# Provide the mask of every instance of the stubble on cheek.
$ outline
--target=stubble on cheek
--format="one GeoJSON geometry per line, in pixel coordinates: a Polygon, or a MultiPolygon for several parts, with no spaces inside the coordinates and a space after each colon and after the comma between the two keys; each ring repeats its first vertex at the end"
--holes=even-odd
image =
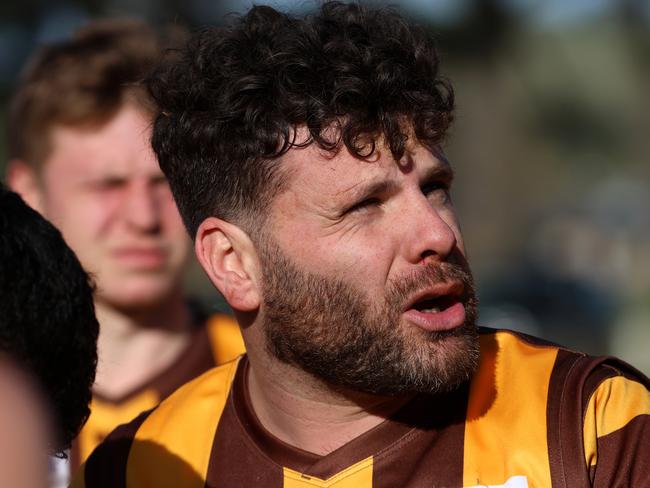
{"type": "Polygon", "coordinates": [[[375,304],[361,291],[340,280],[327,278],[302,271],[273,244],[262,253],[264,278],[264,323],[268,351],[281,361],[297,366],[335,387],[342,387],[374,394],[393,395],[404,393],[435,393],[452,389],[470,378],[478,363],[478,341],[475,323],[476,307],[471,276],[462,266],[449,264],[422,267],[416,272],[391,283],[385,297],[375,304]],[[454,280],[463,282],[466,292],[464,298],[468,321],[461,327],[450,332],[428,332],[406,323],[401,318],[403,306],[412,292],[432,284],[454,280]]]}

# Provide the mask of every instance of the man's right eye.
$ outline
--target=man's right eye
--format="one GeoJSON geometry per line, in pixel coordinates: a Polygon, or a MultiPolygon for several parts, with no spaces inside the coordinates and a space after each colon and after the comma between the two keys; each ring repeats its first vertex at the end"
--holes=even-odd
{"type": "Polygon", "coordinates": [[[126,180],[122,178],[109,178],[105,179],[99,180],[90,185],[95,189],[101,191],[108,191],[118,189],[124,186],[126,180]]]}
{"type": "Polygon", "coordinates": [[[365,211],[369,210],[380,205],[381,201],[379,198],[373,197],[372,198],[368,198],[361,201],[353,205],[346,210],[346,214],[365,211]]]}

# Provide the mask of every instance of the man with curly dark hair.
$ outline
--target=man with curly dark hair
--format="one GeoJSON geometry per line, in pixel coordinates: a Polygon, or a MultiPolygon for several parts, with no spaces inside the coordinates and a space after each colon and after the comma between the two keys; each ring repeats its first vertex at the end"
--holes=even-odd
{"type": "Polygon", "coordinates": [[[441,147],[453,114],[452,88],[440,75],[436,49],[424,30],[410,25],[394,11],[326,1],[316,14],[301,19],[258,6],[226,27],[202,31],[149,80],[149,89],[159,107],[152,142],[191,235],[201,264],[236,313],[248,351],[244,358],[207,373],[108,438],[89,460],[84,470],[85,486],[333,487],[584,486],[643,485],[649,483],[650,448],[640,440],[650,430],[649,380],[619,360],[590,357],[513,332],[477,328],[475,294],[462,237],[450,197],[453,173],[441,147]]]}
{"type": "MultiPolygon", "coordinates": [[[[18,195],[0,186],[0,359],[2,363],[3,384],[20,384],[25,382],[15,380],[21,373],[11,373],[16,369],[26,375],[25,380],[34,382],[36,395],[27,394],[29,398],[43,397],[43,412],[52,411],[53,437],[49,446],[41,446],[42,452],[33,452],[33,458],[20,460],[23,472],[28,468],[38,472],[39,456],[45,453],[62,455],[87,419],[97,360],[96,345],[99,327],[94,311],[92,286],[89,278],[57,229],[23,202],[18,195]]],[[[7,403],[11,404],[16,388],[11,391],[0,391],[2,416],[11,415],[17,423],[24,411],[6,412],[7,403]]],[[[8,432],[2,431],[3,442],[7,442],[8,432]]]]}

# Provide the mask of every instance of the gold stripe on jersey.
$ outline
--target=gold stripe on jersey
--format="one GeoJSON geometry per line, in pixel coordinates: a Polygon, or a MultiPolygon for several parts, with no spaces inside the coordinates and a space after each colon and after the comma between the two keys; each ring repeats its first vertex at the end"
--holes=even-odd
{"type": "Polygon", "coordinates": [[[481,368],[471,384],[465,431],[463,478],[463,486],[488,485],[500,485],[514,476],[525,475],[531,486],[552,486],[548,454],[546,424],[546,405],[550,376],[557,354],[557,348],[533,345],[523,341],[512,333],[501,331],[494,334],[481,335],[481,368]],[[526,368],[527,374],[518,374],[522,368],[526,368]]]}
{"type": "Polygon", "coordinates": [[[631,420],[640,415],[650,415],[650,396],[645,386],[635,381],[627,379],[624,377],[618,376],[604,380],[590,398],[585,415],[584,426],[584,446],[585,458],[587,466],[594,466],[597,462],[597,438],[610,434],[626,426],[631,420]]]}
{"type": "Polygon", "coordinates": [[[127,487],[166,487],[203,488],[206,477],[213,442],[219,420],[226,402],[237,367],[238,359],[208,372],[199,378],[186,384],[161,403],[143,423],[137,431],[129,455],[126,472],[127,487]],[[169,463],[170,454],[179,459],[182,463],[169,463]]]}
{"type": "Polygon", "coordinates": [[[311,476],[305,475],[287,468],[283,468],[284,478],[283,488],[372,488],[373,474],[373,458],[369,457],[339,472],[326,480],[311,476]]]}
{"type": "Polygon", "coordinates": [[[232,316],[216,315],[207,320],[207,329],[212,351],[219,364],[229,362],[245,352],[245,348],[238,323],[232,316]]]}
{"type": "Polygon", "coordinates": [[[96,397],[92,398],[90,406],[92,414],[92,421],[89,420],[79,434],[78,441],[80,460],[85,461],[98,444],[105,439],[108,434],[117,426],[130,421],[142,412],[151,408],[157,404],[160,400],[158,392],[149,389],[143,391],[134,397],[126,401],[119,404],[115,404],[111,402],[106,402],[96,397]]]}

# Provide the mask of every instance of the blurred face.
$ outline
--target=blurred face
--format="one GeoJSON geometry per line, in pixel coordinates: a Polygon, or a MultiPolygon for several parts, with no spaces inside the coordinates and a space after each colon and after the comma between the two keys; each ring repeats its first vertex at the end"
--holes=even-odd
{"type": "Polygon", "coordinates": [[[324,157],[313,145],[303,149],[292,149],[281,161],[290,174],[289,188],[272,202],[269,223],[270,230],[260,243],[263,277],[263,306],[261,310],[269,349],[280,360],[297,365],[332,384],[376,394],[429,393],[447,390],[468,379],[476,368],[478,357],[478,342],[475,324],[476,306],[471,275],[465,259],[464,247],[449,193],[453,173],[441,153],[435,154],[420,146],[413,146],[402,160],[395,162],[389,151],[382,148],[373,161],[359,161],[344,150],[333,158],[324,157]]]}
{"type": "Polygon", "coordinates": [[[102,128],[55,127],[52,132],[52,152],[43,167],[41,178],[41,201],[43,213],[61,230],[66,241],[76,253],[85,269],[93,275],[97,285],[97,299],[112,306],[128,309],[156,306],[178,291],[180,277],[189,249],[189,241],[166,181],[158,165],[149,143],[151,119],[133,106],[127,104],[102,128]]]}

